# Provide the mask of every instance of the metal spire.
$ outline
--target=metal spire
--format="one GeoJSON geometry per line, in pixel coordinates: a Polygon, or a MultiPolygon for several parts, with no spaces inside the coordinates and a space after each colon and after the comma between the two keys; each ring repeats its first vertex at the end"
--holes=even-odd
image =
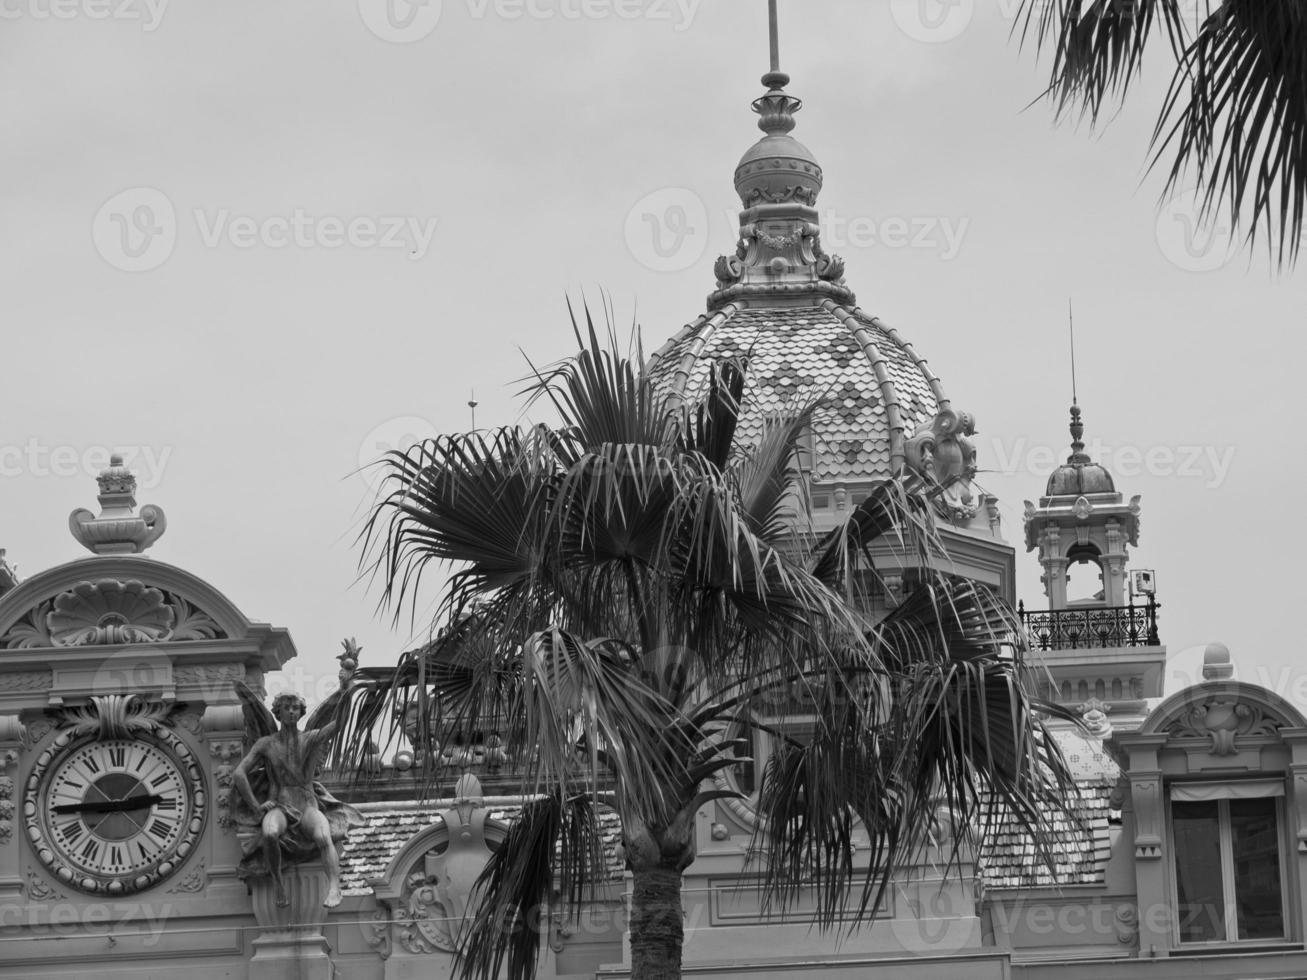
{"type": "Polygon", "coordinates": [[[1078,402],[1076,375],[1074,337],[1074,324],[1071,298],[1068,298],[1068,314],[1070,338],[1071,366],[1073,393],[1073,403],[1070,410],[1071,416],[1070,430],[1072,437],[1071,454],[1067,462],[1074,465],[1083,465],[1091,460],[1084,452],[1085,446],[1083,439],[1084,427],[1078,402]]]}
{"type": "Polygon", "coordinates": [[[475,398],[475,393],[473,388],[470,392],[470,398],[467,403],[471,411],[471,423],[472,431],[476,432],[476,409],[479,404],[475,398]]]}
{"type": "Polygon", "coordinates": [[[1075,349],[1074,342],[1074,323],[1072,305],[1072,301],[1070,297],[1068,299],[1068,311],[1070,338],[1070,345],[1071,365],[1073,392],[1073,404],[1078,405],[1078,399],[1076,385],[1075,349]]]}
{"type": "Polygon", "coordinates": [[[770,71],[775,73],[780,71],[779,62],[779,50],[777,0],[769,0],[769,27],[770,49],[770,71]]]}

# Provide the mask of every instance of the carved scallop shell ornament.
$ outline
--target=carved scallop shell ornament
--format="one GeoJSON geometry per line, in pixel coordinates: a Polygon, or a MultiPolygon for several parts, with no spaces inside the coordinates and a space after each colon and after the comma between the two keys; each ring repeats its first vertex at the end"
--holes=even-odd
{"type": "Polygon", "coordinates": [[[53,610],[47,615],[47,625],[54,643],[63,646],[76,646],[158,641],[171,633],[175,613],[165,602],[163,593],[138,581],[101,580],[97,582],[83,582],[55,598],[53,610]]]}

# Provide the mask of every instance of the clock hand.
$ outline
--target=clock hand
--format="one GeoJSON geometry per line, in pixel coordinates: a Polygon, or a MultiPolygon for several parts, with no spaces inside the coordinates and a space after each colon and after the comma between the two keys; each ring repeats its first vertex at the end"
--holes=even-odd
{"type": "Polygon", "coordinates": [[[57,815],[77,813],[99,813],[103,814],[138,810],[161,803],[164,798],[158,795],[141,795],[115,800],[107,800],[57,805],[52,808],[52,812],[57,815]]]}

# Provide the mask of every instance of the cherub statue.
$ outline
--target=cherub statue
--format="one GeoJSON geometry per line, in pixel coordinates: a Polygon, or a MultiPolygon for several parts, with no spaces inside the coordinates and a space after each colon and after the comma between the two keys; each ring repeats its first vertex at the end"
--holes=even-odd
{"type": "Polygon", "coordinates": [[[289,905],[281,872],[283,861],[299,863],[320,855],[328,875],[328,890],[323,906],[334,909],[342,901],[337,843],[344,841],[350,828],[365,825],[358,811],[331,796],[315,778],[337,727],[335,720],[315,726],[323,718],[323,704],[310,720],[310,729],[300,733],[298,726],[306,708],[304,700],[294,693],[283,693],[274,698],[271,713],[247,686],[238,682],[236,686],[245,710],[247,751],[233,773],[233,782],[245,807],[237,810],[237,823],[246,831],[243,843],[245,854],[237,873],[243,879],[271,876],[275,885],[277,907],[289,905]]]}

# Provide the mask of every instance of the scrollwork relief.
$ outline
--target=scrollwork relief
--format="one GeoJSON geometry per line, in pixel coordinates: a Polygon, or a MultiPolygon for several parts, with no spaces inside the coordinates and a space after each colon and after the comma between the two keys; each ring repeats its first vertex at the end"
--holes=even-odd
{"type": "Polygon", "coordinates": [[[1276,736],[1282,724],[1280,720],[1270,715],[1261,706],[1231,697],[1215,697],[1191,708],[1166,728],[1167,733],[1178,740],[1205,739],[1209,741],[1211,754],[1218,756],[1231,756],[1239,751],[1238,743],[1240,738],[1276,736]]]}

